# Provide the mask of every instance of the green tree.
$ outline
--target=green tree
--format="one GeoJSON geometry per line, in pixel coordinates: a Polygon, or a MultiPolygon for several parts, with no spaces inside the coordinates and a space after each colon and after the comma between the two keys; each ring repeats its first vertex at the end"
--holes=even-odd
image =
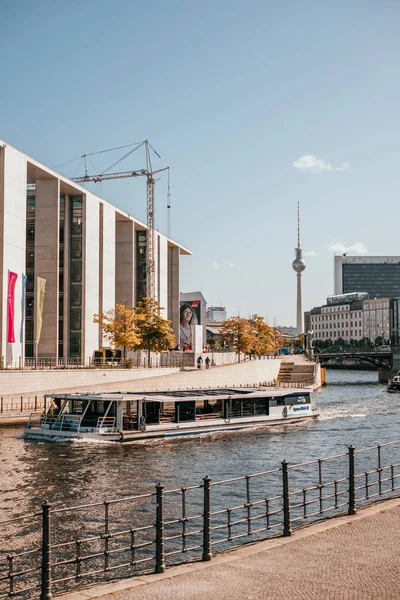
{"type": "Polygon", "coordinates": [[[225,321],[220,330],[220,335],[223,342],[227,343],[228,347],[232,348],[238,353],[238,362],[240,362],[240,354],[243,353],[247,354],[250,353],[255,345],[255,335],[250,323],[247,319],[236,316],[225,321]]]}
{"type": "Polygon", "coordinates": [[[121,304],[117,304],[115,308],[102,313],[95,314],[93,318],[94,323],[100,324],[104,336],[114,348],[123,348],[123,357],[126,358],[126,350],[132,348],[141,342],[141,338],[137,327],[135,311],[134,307],[121,304]]]}
{"type": "Polygon", "coordinates": [[[140,339],[139,343],[135,345],[138,350],[146,350],[148,354],[148,366],[150,366],[150,353],[168,350],[176,345],[175,337],[171,325],[171,321],[161,317],[160,312],[163,309],[155,299],[146,297],[138,303],[135,312],[135,317],[140,339]]]}

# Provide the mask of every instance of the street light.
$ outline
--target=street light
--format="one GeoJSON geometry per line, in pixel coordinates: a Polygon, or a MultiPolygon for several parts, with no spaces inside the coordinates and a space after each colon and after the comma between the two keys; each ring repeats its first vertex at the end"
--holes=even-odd
{"type": "Polygon", "coordinates": [[[312,345],[312,341],[311,336],[312,336],[314,332],[308,330],[307,333],[307,347],[311,354],[312,345]]]}

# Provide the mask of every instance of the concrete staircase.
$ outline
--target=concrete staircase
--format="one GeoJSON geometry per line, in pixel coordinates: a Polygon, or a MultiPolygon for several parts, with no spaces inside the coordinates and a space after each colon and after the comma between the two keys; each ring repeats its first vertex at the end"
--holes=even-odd
{"type": "Polygon", "coordinates": [[[300,362],[302,363],[286,362],[286,361],[281,363],[281,364],[278,376],[278,382],[282,387],[289,386],[295,387],[298,384],[314,385],[315,369],[315,365],[312,363],[300,362]]]}
{"type": "Polygon", "coordinates": [[[292,381],[292,377],[294,370],[295,365],[294,362],[282,362],[280,366],[279,372],[278,375],[278,381],[279,385],[282,383],[289,383],[292,381]]]}

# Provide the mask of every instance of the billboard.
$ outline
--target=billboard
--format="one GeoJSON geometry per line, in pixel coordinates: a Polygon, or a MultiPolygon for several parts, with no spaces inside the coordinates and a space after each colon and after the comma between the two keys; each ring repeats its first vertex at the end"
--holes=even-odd
{"type": "Polygon", "coordinates": [[[186,348],[191,348],[192,344],[192,325],[201,325],[201,300],[187,300],[180,302],[180,330],[179,343],[183,349],[186,348]]]}

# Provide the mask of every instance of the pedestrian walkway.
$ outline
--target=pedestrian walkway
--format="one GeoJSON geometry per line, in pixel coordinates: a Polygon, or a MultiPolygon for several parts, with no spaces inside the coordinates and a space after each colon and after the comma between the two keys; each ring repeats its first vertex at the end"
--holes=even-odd
{"type": "Polygon", "coordinates": [[[359,511],[356,515],[331,519],[299,530],[290,537],[265,541],[214,557],[211,562],[190,564],[168,569],[164,574],[144,576],[109,584],[63,596],[60,600],[86,600],[96,598],[107,600],[195,600],[203,599],[226,600],[400,600],[400,498],[378,503],[359,511]]]}

